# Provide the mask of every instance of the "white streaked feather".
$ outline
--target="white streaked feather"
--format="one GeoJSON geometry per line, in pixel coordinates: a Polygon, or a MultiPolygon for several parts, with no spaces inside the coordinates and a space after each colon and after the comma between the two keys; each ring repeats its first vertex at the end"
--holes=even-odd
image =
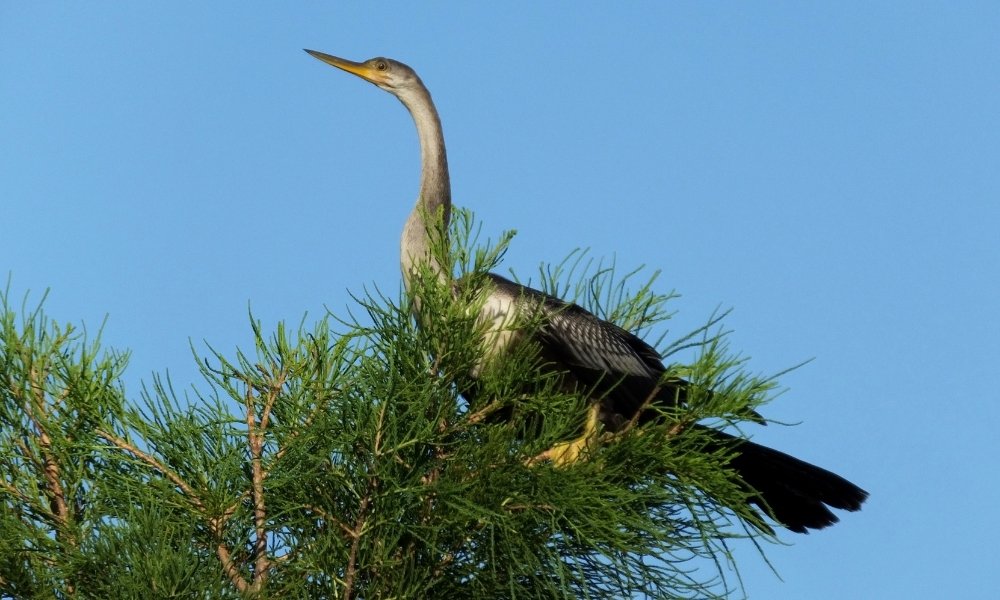
{"type": "Polygon", "coordinates": [[[483,351],[480,359],[472,370],[472,377],[478,377],[484,367],[496,358],[508,351],[523,339],[523,330],[519,328],[517,323],[519,312],[522,308],[519,304],[520,299],[510,295],[499,289],[493,288],[486,298],[479,315],[480,322],[486,326],[486,332],[482,341],[483,345],[483,351]]]}

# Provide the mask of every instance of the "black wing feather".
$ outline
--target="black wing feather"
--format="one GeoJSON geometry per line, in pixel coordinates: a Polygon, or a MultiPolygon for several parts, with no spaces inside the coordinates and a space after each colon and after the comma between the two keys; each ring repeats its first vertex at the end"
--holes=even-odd
{"type": "Polygon", "coordinates": [[[566,372],[583,389],[589,390],[602,403],[602,419],[607,429],[615,430],[634,416],[654,395],[676,401],[674,391],[658,390],[657,386],[665,369],[660,356],[655,349],[637,336],[614,324],[601,319],[580,306],[526,286],[521,285],[494,274],[490,274],[493,283],[501,293],[523,298],[528,305],[536,306],[543,311],[542,321],[534,337],[535,342],[539,344],[542,357],[566,372]]]}
{"type": "MultiPolygon", "coordinates": [[[[489,275],[498,292],[543,311],[541,324],[533,339],[541,346],[542,357],[602,402],[601,418],[606,429],[616,430],[636,415],[651,399],[663,404],[685,401],[687,382],[681,379],[660,382],[665,369],[661,357],[650,345],[621,327],[600,319],[581,307],[494,274],[489,275]]],[[[783,453],[725,433],[698,426],[703,431],[710,432],[711,444],[736,449],[729,466],[759,495],[749,500],[792,531],[800,532],[827,527],[838,520],[828,507],[857,511],[868,495],[863,489],[831,472],[783,453]]],[[[640,415],[642,422],[656,415],[652,410],[640,415]]]]}

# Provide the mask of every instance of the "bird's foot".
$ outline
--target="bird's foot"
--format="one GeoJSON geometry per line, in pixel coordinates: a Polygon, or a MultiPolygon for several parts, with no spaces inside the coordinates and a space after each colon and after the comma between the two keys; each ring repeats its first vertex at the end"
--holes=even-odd
{"type": "Polygon", "coordinates": [[[549,461],[557,468],[562,468],[570,466],[581,460],[585,459],[590,455],[595,439],[590,435],[586,435],[568,442],[562,442],[554,445],[547,450],[527,460],[526,465],[533,466],[542,462],[549,461]]]}
{"type": "Polygon", "coordinates": [[[557,443],[547,450],[527,460],[526,465],[532,466],[541,462],[549,461],[557,468],[567,467],[587,458],[595,451],[599,444],[601,428],[599,419],[600,405],[594,402],[587,410],[587,417],[582,435],[571,441],[557,443]]]}

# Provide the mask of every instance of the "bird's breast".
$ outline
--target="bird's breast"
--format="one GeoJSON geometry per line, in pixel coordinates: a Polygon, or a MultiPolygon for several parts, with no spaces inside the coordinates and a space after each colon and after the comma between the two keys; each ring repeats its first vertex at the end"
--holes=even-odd
{"type": "Polygon", "coordinates": [[[510,350],[522,340],[524,333],[517,327],[518,305],[515,299],[505,294],[493,292],[487,297],[480,311],[479,320],[486,330],[483,339],[483,351],[480,359],[475,366],[472,373],[473,377],[478,377],[484,368],[491,362],[510,350]]]}

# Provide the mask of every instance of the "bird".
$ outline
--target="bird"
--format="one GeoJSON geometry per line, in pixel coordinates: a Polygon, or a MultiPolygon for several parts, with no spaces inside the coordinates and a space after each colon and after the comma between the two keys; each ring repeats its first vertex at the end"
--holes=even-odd
{"type": "MultiPolygon", "coordinates": [[[[690,384],[685,379],[669,376],[660,354],[640,337],[609,321],[603,320],[580,306],[490,272],[478,318],[487,328],[481,356],[469,373],[474,379],[497,358],[528,342],[538,349],[540,366],[558,375],[564,389],[589,394],[583,431],[578,438],[556,444],[528,461],[530,465],[548,461],[558,468],[569,468],[593,453],[603,433],[616,433],[631,424],[655,419],[663,413],[650,409],[650,404],[669,408],[685,401],[690,384]],[[518,327],[526,314],[537,318],[538,325],[530,328],[518,327]]],[[[447,155],[440,117],[426,85],[412,68],[392,58],[376,57],[359,63],[309,49],[304,50],[314,58],[360,78],[397,97],[414,120],[420,148],[421,172],[416,202],[401,231],[400,260],[404,286],[412,295],[419,277],[428,274],[447,286],[460,285],[434,252],[435,236],[447,235],[452,203],[447,155]]],[[[790,531],[801,533],[824,528],[840,521],[832,509],[859,511],[869,493],[837,474],[774,449],[705,425],[692,425],[700,428],[713,445],[730,449],[729,466],[751,492],[748,501],[790,531]]],[[[418,314],[420,298],[413,299],[418,314]]]]}

